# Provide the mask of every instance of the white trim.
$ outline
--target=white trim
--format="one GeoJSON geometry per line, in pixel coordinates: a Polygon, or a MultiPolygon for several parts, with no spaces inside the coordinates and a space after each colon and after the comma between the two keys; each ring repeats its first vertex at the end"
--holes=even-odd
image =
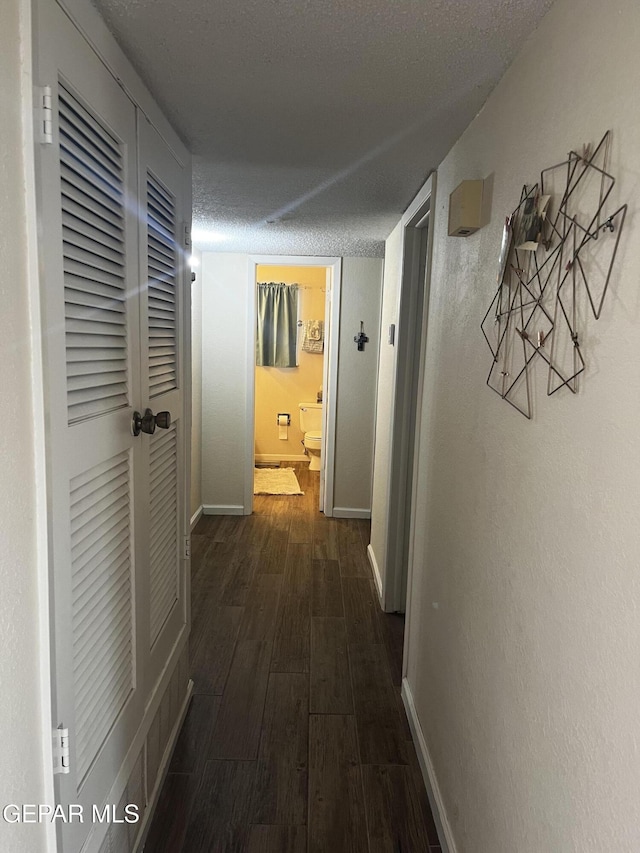
{"type": "Polygon", "coordinates": [[[367,547],[367,555],[372,571],[381,608],[383,606],[382,589],[382,581],[379,567],[371,543],[367,547]]]}
{"type": "Polygon", "coordinates": [[[141,826],[138,834],[138,838],[133,849],[132,853],[136,853],[143,850],[158,802],[160,793],[166,777],[179,735],[187,713],[194,689],[194,682],[190,679],[188,683],[186,694],[177,719],[173,728],[160,765],[156,784],[149,800],[141,826]]]}
{"type": "Polygon", "coordinates": [[[245,514],[245,507],[240,505],[203,505],[203,515],[229,515],[236,516],[245,514]]]}
{"type": "Polygon", "coordinates": [[[370,519],[371,517],[371,509],[359,508],[333,507],[333,516],[339,518],[370,519]]]}
{"type": "Polygon", "coordinates": [[[325,319],[326,338],[325,357],[328,361],[328,384],[323,390],[324,398],[321,461],[324,472],[323,506],[319,507],[328,518],[333,515],[336,417],[337,410],[338,358],[339,344],[342,258],[334,257],[274,255],[250,255],[248,260],[247,283],[246,368],[245,427],[244,514],[249,515],[253,512],[253,471],[255,460],[255,333],[257,306],[256,301],[256,269],[258,265],[299,266],[325,267],[331,271],[331,316],[325,319]]]}
{"type": "Polygon", "coordinates": [[[410,627],[412,615],[411,600],[412,596],[415,558],[415,539],[417,522],[415,509],[417,505],[418,473],[420,469],[419,451],[423,402],[423,396],[429,316],[429,303],[434,233],[434,217],[433,213],[437,181],[437,175],[434,171],[429,179],[430,187],[430,204],[429,211],[431,218],[429,226],[425,275],[426,281],[425,303],[423,311],[420,347],[416,405],[412,481],[411,514],[409,528],[409,545],[407,559],[406,612],[403,651],[403,666],[402,677],[406,678],[410,649],[410,627]]]}
{"type": "Polygon", "coordinates": [[[336,258],[331,266],[331,312],[328,330],[329,339],[328,343],[327,368],[328,381],[323,389],[323,421],[321,459],[321,464],[324,475],[323,504],[320,508],[328,518],[333,515],[335,464],[335,455],[337,420],[337,403],[339,348],[342,276],[342,258],[336,258]]]}
{"type": "MultiPolygon", "coordinates": [[[[19,10],[21,77],[22,141],[25,154],[23,161],[24,199],[26,227],[26,267],[30,329],[31,377],[31,394],[33,437],[35,506],[34,519],[36,552],[38,654],[39,676],[42,774],[43,802],[53,803],[55,799],[51,730],[59,724],[53,720],[52,688],[54,675],[52,641],[53,628],[50,608],[51,586],[48,531],[48,493],[44,372],[38,238],[38,214],[36,180],[34,118],[34,26],[31,0],[21,0],[19,10]]],[[[50,853],[57,850],[57,835],[54,822],[45,822],[44,832],[45,850],[50,853]]]]}
{"type": "Polygon", "coordinates": [[[309,462],[309,457],[305,454],[255,454],[255,462],[273,462],[284,461],[305,462],[309,462]]]}
{"type": "MultiPolygon", "coordinates": [[[[415,428],[411,436],[405,397],[409,389],[403,384],[404,370],[403,355],[413,360],[417,342],[422,359],[424,355],[428,312],[428,304],[433,228],[429,226],[426,262],[422,329],[418,330],[422,340],[413,342],[407,337],[412,333],[407,326],[415,310],[411,300],[414,294],[412,289],[417,273],[413,240],[408,239],[407,232],[415,229],[434,208],[436,173],[433,171],[400,220],[402,239],[401,278],[396,305],[396,348],[389,421],[391,456],[386,498],[384,577],[382,593],[383,609],[387,612],[408,611],[411,592],[407,577],[406,595],[402,594],[403,582],[402,552],[407,530],[411,542],[412,519],[405,516],[407,476],[405,466],[410,440],[416,440],[419,434],[417,398],[415,428]]],[[[422,362],[418,382],[418,398],[422,373],[422,362]]]]}
{"type": "Polygon", "coordinates": [[[190,522],[190,530],[192,531],[200,519],[203,514],[203,505],[200,506],[196,511],[191,517],[190,522]]]}
{"type": "Polygon", "coordinates": [[[418,759],[439,838],[442,853],[457,853],[457,849],[449,821],[445,809],[434,768],[417,714],[411,689],[406,677],[402,681],[401,693],[418,759]]]}

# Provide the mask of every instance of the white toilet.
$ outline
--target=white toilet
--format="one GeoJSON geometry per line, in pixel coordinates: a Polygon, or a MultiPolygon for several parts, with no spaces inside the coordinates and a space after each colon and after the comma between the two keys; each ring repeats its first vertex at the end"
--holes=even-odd
{"type": "Polygon", "coordinates": [[[303,444],[310,459],[309,471],[320,471],[321,441],[322,419],[322,403],[312,402],[299,403],[299,417],[300,427],[304,434],[303,444]]]}

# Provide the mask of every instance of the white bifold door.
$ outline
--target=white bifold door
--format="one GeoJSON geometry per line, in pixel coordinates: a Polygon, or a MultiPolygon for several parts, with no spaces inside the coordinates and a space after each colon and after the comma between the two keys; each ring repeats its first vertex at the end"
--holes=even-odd
{"type": "Polygon", "coordinates": [[[38,144],[37,157],[47,432],[52,634],[52,688],[55,725],[69,729],[69,772],[55,775],[57,802],[83,806],[85,822],[59,823],[59,849],[65,853],[80,851],[92,829],[91,810],[110,801],[117,778],[125,773],[134,740],[140,740],[155,687],[173,651],[188,630],[187,465],[189,422],[187,417],[189,298],[185,253],[190,215],[190,163],[168,147],[56,3],[40,0],[37,17],[37,79],[51,99],[51,141],[38,144]]]}

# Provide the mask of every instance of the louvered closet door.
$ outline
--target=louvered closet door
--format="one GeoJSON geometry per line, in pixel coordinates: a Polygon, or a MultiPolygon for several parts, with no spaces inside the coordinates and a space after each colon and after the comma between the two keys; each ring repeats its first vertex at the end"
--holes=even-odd
{"type": "Polygon", "coordinates": [[[140,153],[141,220],[140,263],[144,282],[140,299],[141,338],[144,344],[141,377],[144,404],[154,411],[170,411],[171,425],[169,429],[157,429],[152,436],[144,436],[143,446],[146,493],[148,497],[146,523],[141,527],[140,553],[145,562],[144,579],[145,609],[142,634],[149,654],[148,687],[152,688],[188,619],[185,538],[188,534],[186,473],[188,469],[185,450],[189,420],[185,415],[186,347],[183,331],[189,324],[190,289],[187,285],[187,268],[184,238],[189,199],[185,197],[185,169],[144,117],[140,115],[138,129],[140,153]]]}
{"type": "MultiPolygon", "coordinates": [[[[41,147],[40,166],[44,332],[47,410],[53,612],[54,722],[70,729],[71,773],[55,776],[57,802],[81,804],[90,817],[92,805],[104,803],[142,717],[144,698],[138,676],[141,658],[135,632],[139,597],[136,579],[135,531],[136,483],[140,467],[130,426],[132,409],[141,396],[138,291],[138,226],[135,210],[137,175],[135,108],[56,5],[42,2],[38,10],[38,26],[43,38],[39,51],[39,78],[51,88],[53,107],[53,144],[41,147]]],[[[79,852],[92,826],[90,820],[58,825],[62,849],[66,853],[79,852]]]]}

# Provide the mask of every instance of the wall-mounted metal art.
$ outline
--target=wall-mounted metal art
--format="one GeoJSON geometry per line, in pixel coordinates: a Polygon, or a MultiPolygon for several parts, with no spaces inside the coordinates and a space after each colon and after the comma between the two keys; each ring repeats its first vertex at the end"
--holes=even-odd
{"type": "Polygon", "coordinates": [[[542,171],[539,184],[523,187],[519,204],[505,223],[498,267],[497,291],[480,325],[493,359],[487,382],[489,387],[527,418],[532,418],[531,371],[535,359],[542,358],[548,369],[547,392],[549,396],[564,388],[573,393],[578,392],[578,378],[585,368],[583,349],[588,310],[599,320],[609,286],[627,210],[626,204],[611,212],[607,207],[616,179],[607,171],[610,140],[609,130],[593,152],[588,145],[581,154],[571,150],[566,160],[542,171]]]}

